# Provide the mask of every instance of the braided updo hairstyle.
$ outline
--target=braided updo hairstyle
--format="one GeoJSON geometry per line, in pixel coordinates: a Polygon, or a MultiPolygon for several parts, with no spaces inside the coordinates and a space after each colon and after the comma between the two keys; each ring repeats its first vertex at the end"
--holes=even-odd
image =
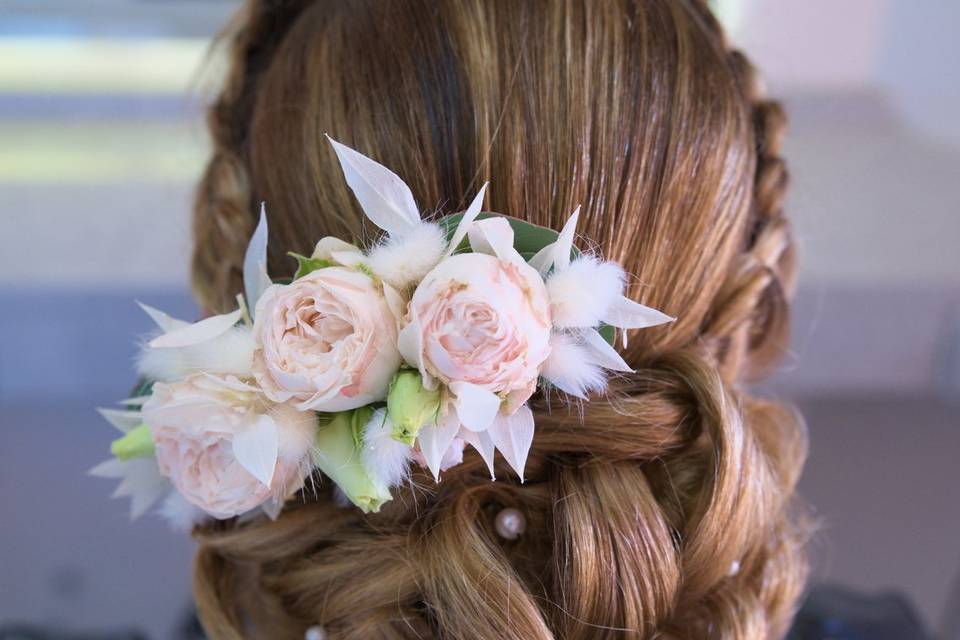
{"type": "Polygon", "coordinates": [[[606,395],[575,405],[555,396],[533,398],[537,427],[524,485],[503,465],[494,483],[473,451],[438,484],[420,472],[376,515],[338,506],[322,476],[289,503],[277,521],[220,522],[196,529],[195,593],[201,619],[211,638],[299,638],[310,625],[322,624],[329,638],[574,639],[774,639],[784,634],[804,584],[806,521],[793,496],[807,446],[800,418],[788,408],[753,397],[744,385],[762,375],[786,348],[787,308],[794,276],[793,244],[782,204],[788,175],[780,155],[785,119],[779,105],[765,99],[749,61],[728,47],[717,21],[699,0],[251,0],[225,35],[231,57],[226,83],[209,113],[214,151],[196,196],[193,283],[198,298],[209,310],[226,311],[241,288],[241,265],[261,200],[270,214],[269,269],[274,276],[293,274],[287,251],[307,253],[326,234],[362,242],[375,237],[344,182],[324,132],[395,170],[410,185],[417,201],[443,214],[462,210],[480,185],[489,180],[486,208],[557,229],[578,204],[583,206],[578,231],[631,275],[629,296],[679,318],[667,326],[631,333],[622,354],[637,373],[617,378],[606,395]],[[511,542],[496,535],[494,518],[506,506],[526,515],[527,532],[511,542]]]}

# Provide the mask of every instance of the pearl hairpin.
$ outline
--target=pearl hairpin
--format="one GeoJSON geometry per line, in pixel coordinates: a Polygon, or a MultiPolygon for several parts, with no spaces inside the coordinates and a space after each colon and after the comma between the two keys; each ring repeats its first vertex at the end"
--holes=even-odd
{"type": "Polygon", "coordinates": [[[524,533],[526,528],[526,517],[521,511],[515,508],[503,508],[497,515],[495,519],[495,529],[498,535],[507,540],[514,540],[524,533]]]}
{"type": "Polygon", "coordinates": [[[319,625],[315,625],[308,628],[305,633],[304,640],[327,640],[327,636],[325,631],[323,627],[319,625]]]}

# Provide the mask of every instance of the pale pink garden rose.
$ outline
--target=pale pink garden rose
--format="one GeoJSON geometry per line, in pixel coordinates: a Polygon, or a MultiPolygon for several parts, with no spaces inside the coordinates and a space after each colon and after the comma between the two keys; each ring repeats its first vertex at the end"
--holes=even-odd
{"type": "Polygon", "coordinates": [[[427,386],[443,383],[454,396],[457,413],[463,426],[474,431],[486,430],[499,412],[511,414],[535,392],[541,366],[549,355],[551,327],[549,302],[542,276],[521,259],[507,260],[483,253],[466,253],[450,256],[427,274],[412,296],[405,325],[400,336],[400,349],[408,363],[420,369],[427,386]]]}
{"type": "Polygon", "coordinates": [[[291,405],[275,405],[269,402],[258,389],[232,376],[223,377],[200,373],[176,383],[155,383],[151,398],[143,405],[142,418],[151,430],[160,472],[169,479],[186,500],[216,518],[223,519],[239,515],[270,501],[278,504],[302,486],[303,480],[310,470],[308,455],[316,430],[314,414],[297,412],[291,405]]]}
{"type": "Polygon", "coordinates": [[[257,345],[253,361],[254,376],[268,397],[277,402],[292,401],[300,411],[338,412],[353,409],[384,399],[391,379],[401,365],[401,357],[397,349],[397,321],[384,296],[383,288],[364,272],[343,267],[329,267],[314,271],[287,285],[271,285],[256,304],[254,334],[257,345]]]}

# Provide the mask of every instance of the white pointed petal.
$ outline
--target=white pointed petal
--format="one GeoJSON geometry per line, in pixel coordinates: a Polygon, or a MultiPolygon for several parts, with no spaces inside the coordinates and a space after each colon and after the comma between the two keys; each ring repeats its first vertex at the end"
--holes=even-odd
{"type": "Polygon", "coordinates": [[[474,432],[467,429],[461,429],[459,435],[464,441],[478,451],[490,471],[491,476],[491,480],[495,480],[494,461],[495,446],[489,433],[485,432],[474,432]]]}
{"type": "Polygon", "coordinates": [[[365,257],[360,251],[332,251],[331,256],[333,261],[341,265],[349,267],[354,267],[361,264],[365,261],[365,257]]]}
{"type": "Polygon", "coordinates": [[[553,260],[555,243],[550,243],[538,251],[528,262],[530,266],[537,270],[541,276],[545,277],[553,265],[553,260]]]}
{"type": "Polygon", "coordinates": [[[126,433],[132,429],[142,424],[143,420],[141,413],[138,411],[131,411],[103,408],[97,408],[98,413],[113,426],[123,433],[126,433]]]}
{"type": "Polygon", "coordinates": [[[154,503],[162,497],[169,489],[168,481],[160,474],[153,460],[155,472],[145,472],[143,476],[139,477],[137,485],[130,493],[131,501],[130,517],[132,521],[146,513],[154,503]]]}
{"type": "Polygon", "coordinates": [[[606,324],[625,329],[637,329],[650,327],[674,321],[676,319],[655,309],[639,304],[621,295],[608,309],[603,319],[606,324]]]}
{"type": "Polygon", "coordinates": [[[565,269],[570,264],[570,257],[573,247],[573,242],[580,211],[580,207],[578,206],[567,221],[562,229],[558,238],[553,245],[553,263],[557,270],[565,269]]]}
{"type": "Polygon", "coordinates": [[[116,478],[123,477],[123,463],[114,457],[95,466],[88,471],[88,475],[104,478],[116,478]]]}
{"type": "Polygon", "coordinates": [[[455,411],[449,411],[436,423],[431,423],[422,427],[417,437],[417,444],[421,453],[436,481],[440,480],[440,472],[444,456],[460,430],[460,424],[455,411]]]}
{"type": "Polygon", "coordinates": [[[278,434],[276,424],[270,416],[262,415],[254,423],[236,435],[233,441],[233,453],[239,463],[252,475],[267,487],[271,486],[278,455],[278,434]]]}
{"type": "Polygon", "coordinates": [[[162,335],[149,342],[149,346],[153,348],[169,348],[189,346],[204,343],[221,335],[230,329],[241,319],[243,311],[239,308],[232,313],[213,316],[162,335]]]}
{"type": "Polygon", "coordinates": [[[161,311],[150,306],[137,301],[138,306],[146,313],[147,313],[157,326],[166,333],[189,325],[190,323],[173,317],[161,311]]]}
{"type": "Polygon", "coordinates": [[[480,386],[466,382],[459,381],[448,384],[449,389],[456,397],[455,404],[460,423],[470,431],[483,431],[487,429],[498,413],[501,403],[500,398],[494,393],[480,386]]]}
{"type": "Polygon", "coordinates": [[[245,295],[251,317],[253,316],[256,305],[264,291],[272,284],[267,274],[266,266],[267,262],[268,228],[264,202],[262,203],[258,224],[248,244],[245,254],[243,268],[243,275],[245,295]]]}
{"type": "Polygon", "coordinates": [[[481,211],[486,189],[489,183],[484,183],[469,206],[465,211],[449,244],[444,257],[450,257],[466,236],[474,221],[481,211]]]}
{"type": "Polygon", "coordinates": [[[535,423],[533,413],[527,405],[523,405],[511,415],[499,414],[490,427],[488,432],[495,446],[501,453],[523,482],[525,464],[533,439],[535,423]]]}
{"type": "Polygon", "coordinates": [[[342,252],[349,253],[360,253],[359,248],[338,238],[330,236],[326,236],[317,242],[311,257],[316,259],[331,260],[333,254],[342,252]]]}
{"type": "Polygon", "coordinates": [[[516,263],[524,262],[522,257],[513,246],[514,234],[509,222],[504,217],[494,217],[475,222],[469,230],[470,244],[475,252],[494,255],[501,260],[516,263]]]}
{"type": "Polygon", "coordinates": [[[260,508],[265,515],[272,521],[276,521],[282,511],[284,504],[284,500],[275,496],[270,498],[260,505],[260,508]]]}
{"type": "Polygon", "coordinates": [[[632,368],[627,364],[613,346],[608,343],[598,331],[594,329],[589,329],[582,332],[584,343],[590,354],[590,359],[596,364],[610,370],[631,373],[633,372],[632,368]]]}
{"type": "Polygon", "coordinates": [[[420,223],[420,215],[411,191],[401,178],[382,165],[327,136],[339,159],[345,178],[368,218],[379,227],[392,235],[400,235],[410,230],[420,223]]]}
{"type": "Polygon", "coordinates": [[[88,473],[93,476],[107,478],[117,478],[121,480],[111,497],[131,497],[131,519],[135,519],[147,511],[151,505],[170,489],[170,482],[161,475],[156,460],[152,458],[139,458],[134,460],[123,461],[112,459],[94,467],[88,473]]]}

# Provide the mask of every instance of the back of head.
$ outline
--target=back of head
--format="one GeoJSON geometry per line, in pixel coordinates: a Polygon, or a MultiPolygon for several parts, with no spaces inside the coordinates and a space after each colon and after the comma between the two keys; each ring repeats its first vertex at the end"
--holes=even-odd
{"type": "Polygon", "coordinates": [[[577,406],[535,396],[537,429],[523,485],[504,472],[492,483],[480,457],[470,453],[437,484],[420,475],[377,515],[339,507],[322,479],[273,521],[217,523],[199,531],[195,589],[201,617],[212,638],[299,637],[312,624],[323,624],[330,638],[762,638],[782,636],[805,579],[804,526],[791,501],[805,451],[804,432],[792,411],[749,396],[742,383],[761,374],[783,349],[794,256],[781,204],[787,175],[779,154],[784,118],[777,104],[763,100],[749,62],[726,47],[720,27],[699,0],[640,0],[529,2],[469,0],[355,0],[344,2],[253,0],[228,33],[232,58],[227,81],[209,116],[215,150],[198,192],[195,215],[194,286],[207,308],[225,309],[241,289],[242,254],[256,222],[257,202],[266,201],[271,214],[270,273],[292,273],[286,251],[310,252],[312,242],[325,235],[364,240],[363,214],[346,187],[324,132],[395,170],[410,186],[416,199],[446,213],[462,210],[469,195],[488,180],[487,208],[556,229],[581,204],[580,232],[631,274],[630,297],[677,317],[676,323],[631,334],[622,355],[637,372],[616,380],[606,395],[577,406]],[[528,522],[525,534],[510,542],[496,535],[493,518],[504,507],[520,508],[528,522]]]}

